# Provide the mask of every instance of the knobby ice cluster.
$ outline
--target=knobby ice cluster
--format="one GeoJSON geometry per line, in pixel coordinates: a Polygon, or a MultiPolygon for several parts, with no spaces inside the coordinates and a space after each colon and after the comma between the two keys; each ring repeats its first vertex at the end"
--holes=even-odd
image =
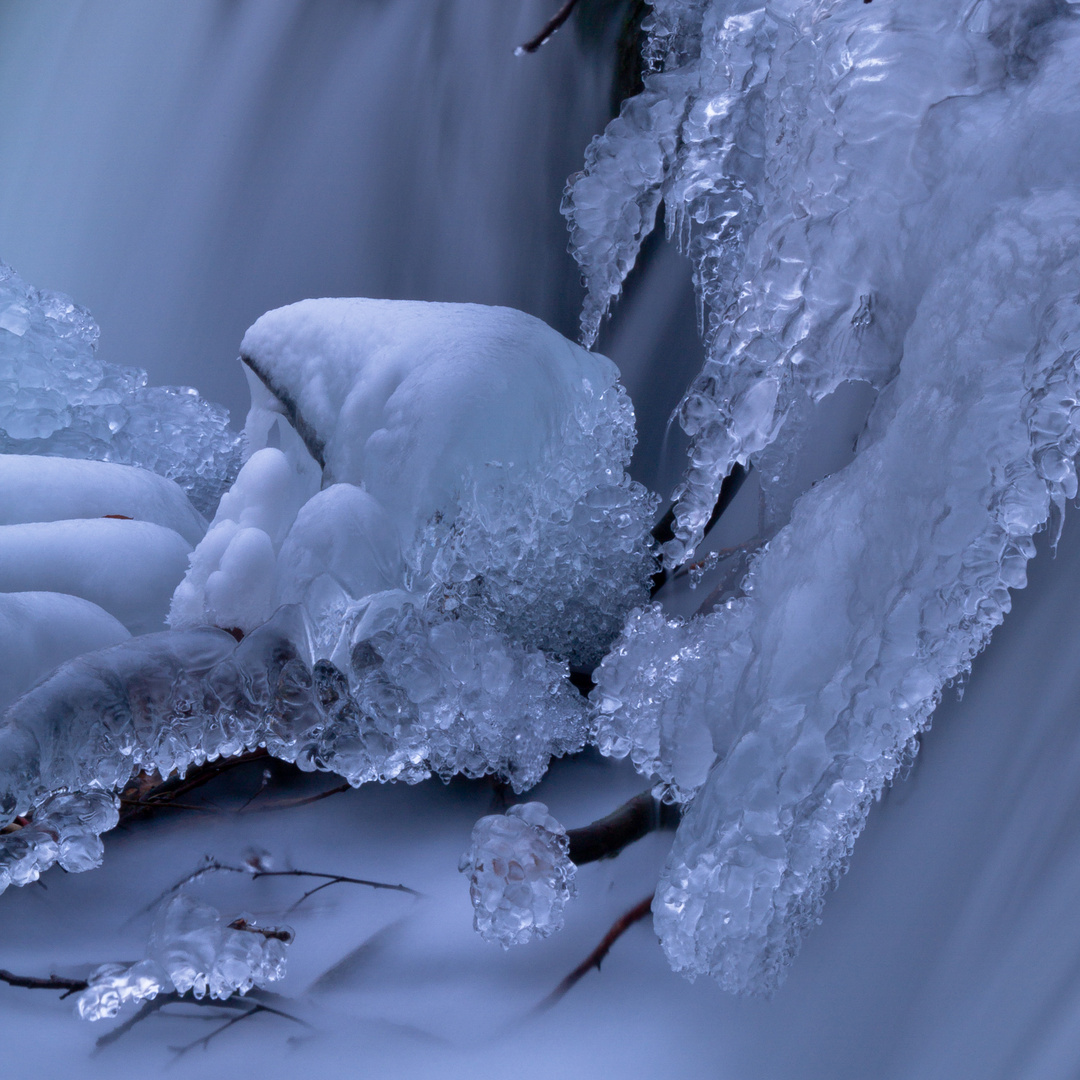
{"type": "Polygon", "coordinates": [[[240,441],[228,426],[228,412],[202,399],[192,388],[148,386],[146,372],[102,362],[95,355],[99,331],[90,313],[62,295],[40,291],[26,284],[11,268],[0,262],[0,329],[3,333],[3,347],[0,351],[0,453],[45,455],[132,464],[177,481],[200,513],[210,512],[235,475],[240,463],[240,441]]]}
{"type": "Polygon", "coordinates": [[[475,927],[484,939],[502,944],[504,948],[548,936],[562,928],[565,903],[576,895],[575,866],[569,859],[569,841],[565,828],[549,814],[547,806],[539,801],[512,806],[504,815],[490,815],[479,820],[474,828],[471,847],[461,859],[459,869],[469,877],[475,927]]]}

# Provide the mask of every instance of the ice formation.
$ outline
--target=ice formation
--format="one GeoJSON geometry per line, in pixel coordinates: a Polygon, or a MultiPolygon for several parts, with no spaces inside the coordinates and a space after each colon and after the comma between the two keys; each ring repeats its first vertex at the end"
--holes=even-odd
{"type": "Polygon", "coordinates": [[[160,992],[224,1000],[281,979],[285,974],[286,947],[292,940],[291,930],[262,926],[244,915],[226,925],[219,911],[183,893],[172,898],[159,913],[146,958],[132,965],[111,963],[101,966],[90,975],[89,986],[76,997],[76,1011],[81,1018],[92,1021],[115,1017],[125,1004],[155,998],[160,992]]]}
{"type": "MultiPolygon", "coordinates": [[[[575,254],[590,289],[582,316],[583,338],[590,343],[664,203],[666,226],[692,258],[708,354],[705,367],[682,403],[678,417],[692,440],[689,469],[678,493],[676,538],[664,554],[674,564],[691,557],[727,472],[761,452],[797,414],[804,395],[818,400],[846,379],[864,379],[881,388],[893,376],[926,270],[924,261],[963,242],[964,231],[946,216],[918,221],[947,180],[932,152],[939,116],[980,98],[990,110],[1004,106],[1010,87],[1029,79],[1049,46],[1048,23],[1071,17],[1072,4],[1038,0],[918,0],[912,3],[862,5],[839,0],[657,0],[651,12],[645,87],[588,150],[585,172],[571,181],[564,204],[575,254]],[[935,250],[916,251],[918,236],[934,238],[935,250]]],[[[1004,180],[1000,165],[985,179],[1004,180]]],[[[1048,161],[1064,162],[1059,148],[1048,161]]]]}
{"type": "Polygon", "coordinates": [[[211,512],[239,466],[239,437],[228,428],[228,412],[202,399],[190,388],[148,386],[145,372],[101,362],[95,354],[99,330],[88,312],[60,294],[40,291],[26,284],[10,267],[0,263],[0,453],[84,458],[139,466],[174,480],[186,491],[199,512],[211,512]]]}
{"type": "MultiPolygon", "coordinates": [[[[262,317],[245,338],[244,353],[254,373],[247,460],[190,558],[189,570],[172,598],[169,630],[73,658],[11,705],[0,728],[0,812],[39,824],[53,794],[118,791],[140,768],[166,775],[259,746],[306,769],[333,769],[353,783],[499,773],[520,792],[537,783],[552,756],[580,750],[588,731],[587,705],[568,681],[567,662],[595,663],[630,609],[645,597],[652,565],[648,527],[653,498],[625,475],[634,440],[632,411],[609,360],[587,353],[530,317],[504,309],[349,300],[308,302],[262,317]]],[[[23,541],[20,558],[7,561],[11,574],[50,570],[53,589],[86,594],[142,632],[152,629],[124,607],[159,533],[182,537],[153,522],[94,519],[0,526],[0,547],[23,541]],[[59,558],[54,534],[73,541],[59,558]],[[122,540],[138,533],[140,541],[128,551],[122,540]],[[95,577],[78,560],[101,566],[95,577]]],[[[98,465],[84,499],[94,509],[111,499],[109,466],[98,465]]],[[[160,585],[175,576],[170,565],[148,575],[160,585]]]]}
{"type": "Polygon", "coordinates": [[[549,814],[547,806],[539,801],[512,806],[505,814],[482,817],[474,826],[470,850],[463,855],[459,869],[469,877],[475,929],[488,941],[500,943],[504,948],[547,936],[563,928],[565,903],[576,895],[575,867],[568,857],[569,843],[565,828],[549,814]]]}
{"type": "Polygon", "coordinates": [[[0,893],[10,885],[23,886],[37,880],[43,872],[56,863],[69,872],[83,872],[101,865],[103,850],[99,835],[114,827],[118,820],[116,800],[112,795],[91,791],[84,794],[59,794],[49,796],[36,807],[33,821],[0,833],[0,893]]]}
{"type": "Polygon", "coordinates": [[[628,755],[676,799],[692,796],[653,904],[656,924],[672,965],[690,975],[709,972],[728,990],[773,991],[846,863],[871,802],[911,755],[946,683],[962,674],[1010,607],[1009,590],[1023,586],[1037,531],[1058,527],[1065,500],[1075,495],[1080,342],[1080,203],[1075,116],[1080,25],[1071,3],[1014,2],[875,4],[769,2],[763,6],[667,0],[655,4],[647,88],[591,150],[586,173],[567,193],[575,244],[591,288],[584,326],[591,333],[644,235],[631,201],[667,200],[667,219],[694,257],[709,350],[706,368],[685,399],[680,418],[694,440],[670,561],[680,562],[697,543],[720,481],[736,460],[782,466],[784,445],[797,442],[805,405],[845,380],[864,379],[880,389],[852,463],[802,494],[754,556],[739,595],[687,622],[648,608],[635,614],[596,675],[596,736],[605,752],[628,755]]]}

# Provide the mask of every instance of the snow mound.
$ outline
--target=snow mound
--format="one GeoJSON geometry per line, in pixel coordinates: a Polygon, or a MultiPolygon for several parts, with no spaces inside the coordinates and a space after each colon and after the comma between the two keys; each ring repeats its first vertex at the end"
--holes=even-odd
{"type": "Polygon", "coordinates": [[[130,633],[115,617],[89,601],[69,595],[47,592],[0,593],[0,654],[5,659],[0,668],[0,709],[4,709],[16,698],[65,661],[84,653],[117,644],[129,638],[130,633]]]}
{"type": "Polygon", "coordinates": [[[0,525],[0,593],[53,592],[84,598],[108,612],[136,635],[163,629],[174,589],[183,578],[191,548],[180,535],[169,528],[143,521],[97,518],[0,525]]]}
{"type": "Polygon", "coordinates": [[[206,523],[177,484],[147,470],[130,466],[81,459],[0,454],[0,525],[87,518],[124,517],[150,522],[176,532],[190,545],[196,545],[206,532],[206,523]]]}

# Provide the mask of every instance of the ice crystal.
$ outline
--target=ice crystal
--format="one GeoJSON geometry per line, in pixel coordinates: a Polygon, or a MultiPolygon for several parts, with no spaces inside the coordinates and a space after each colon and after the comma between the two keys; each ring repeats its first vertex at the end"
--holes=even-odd
{"type": "Polygon", "coordinates": [[[118,815],[115,796],[98,791],[88,791],[80,794],[57,794],[44,799],[34,810],[33,820],[12,831],[0,835],[0,893],[10,885],[23,886],[37,880],[42,873],[57,862],[67,872],[76,873],[95,868],[101,864],[104,849],[98,836],[117,825],[118,815]]]}
{"type": "Polygon", "coordinates": [[[575,867],[568,857],[569,843],[564,827],[548,813],[548,807],[539,801],[512,806],[504,815],[492,815],[480,819],[473,828],[471,849],[461,858],[459,869],[469,877],[475,929],[486,939],[506,947],[549,935],[563,928],[565,903],[576,895],[575,867]]]}
{"type": "Polygon", "coordinates": [[[10,267],[0,263],[0,452],[91,459],[137,465],[178,482],[201,513],[211,511],[239,467],[239,437],[228,428],[228,411],[203,399],[190,387],[148,387],[146,372],[99,361],[95,354],[99,330],[88,312],[60,294],[40,291],[26,284],[10,267]]]}

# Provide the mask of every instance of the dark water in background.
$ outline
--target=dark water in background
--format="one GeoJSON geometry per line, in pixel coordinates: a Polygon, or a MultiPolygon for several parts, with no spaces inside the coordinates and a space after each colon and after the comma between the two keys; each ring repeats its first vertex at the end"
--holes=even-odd
{"type": "MultiPolygon", "coordinates": [[[[557,204],[566,175],[580,167],[583,148],[608,117],[613,51],[569,27],[535,58],[515,59],[511,48],[535,32],[555,5],[531,0],[1,0],[0,19],[0,255],[32,283],[68,293],[92,310],[102,327],[102,357],[146,368],[156,382],[194,384],[242,418],[247,396],[233,358],[244,329],[264,310],[310,295],[362,295],[498,303],[521,307],[573,335],[580,293],[557,204]]],[[[776,1002],[739,1002],[698,987],[709,1007],[688,1015],[703,1072],[736,1080],[891,1077],[907,1080],[1073,1077],[1080,1071],[1080,774],[1077,589],[1080,584],[1080,544],[1069,526],[1056,562],[1043,553],[1014,614],[977,665],[964,702],[945,701],[913,778],[891,790],[856,850],[852,868],[776,1002]]],[[[697,362],[686,269],[663,247],[632,289],[600,347],[620,362],[642,421],[641,479],[667,487],[678,464],[678,437],[661,463],[664,420],[697,362]]],[[[570,1027],[580,1042],[592,1036],[580,1016],[570,1027]]]]}

